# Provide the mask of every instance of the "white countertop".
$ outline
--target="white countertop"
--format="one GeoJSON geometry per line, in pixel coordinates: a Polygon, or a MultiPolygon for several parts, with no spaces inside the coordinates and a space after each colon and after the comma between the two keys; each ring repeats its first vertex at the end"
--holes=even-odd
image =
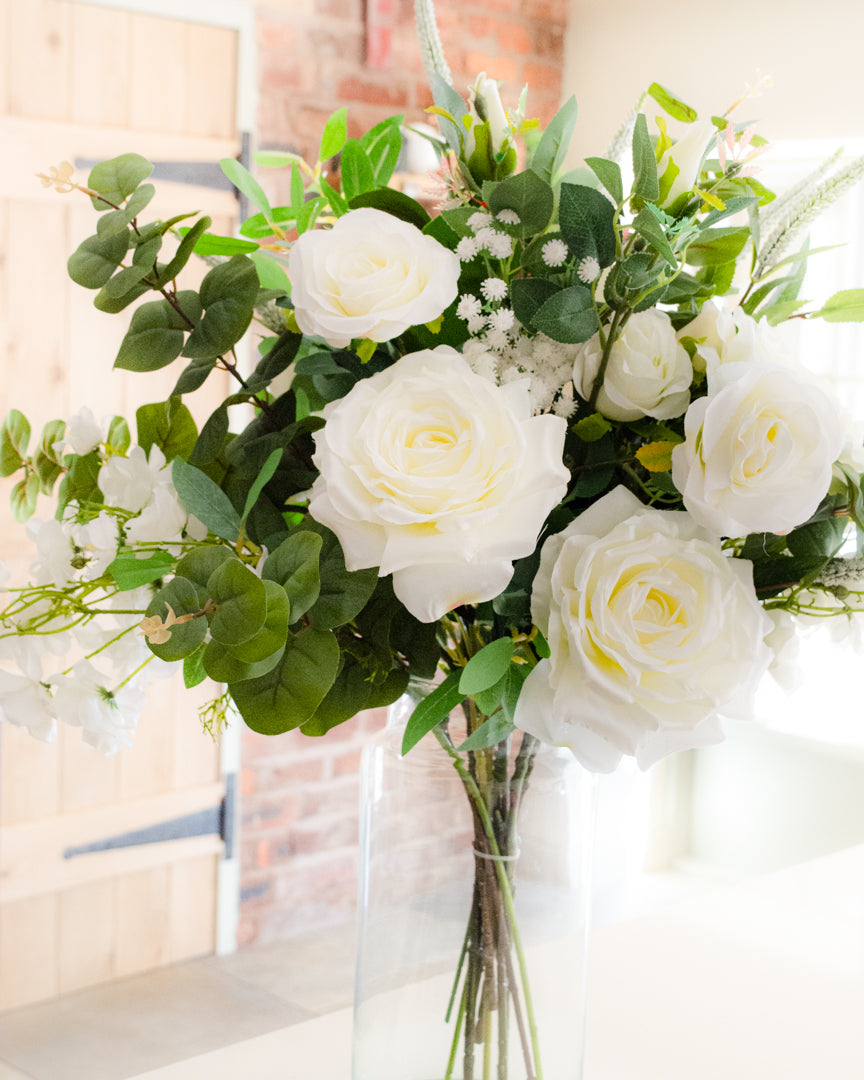
{"type": "MultiPolygon", "coordinates": [[[[864,1075],[864,847],[857,847],[754,880],[693,895],[662,912],[598,929],[593,935],[590,960],[587,1051],[584,1080],[860,1080],[864,1075]]],[[[138,1076],[133,1080],[350,1080],[351,1010],[345,1009],[138,1076]]]]}

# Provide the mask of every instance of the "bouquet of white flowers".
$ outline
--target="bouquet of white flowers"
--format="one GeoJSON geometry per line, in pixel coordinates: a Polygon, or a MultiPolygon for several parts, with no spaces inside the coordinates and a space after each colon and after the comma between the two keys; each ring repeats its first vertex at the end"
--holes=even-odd
{"type": "MultiPolygon", "coordinates": [[[[692,109],[655,83],[607,155],[563,172],[576,104],[569,100],[541,134],[519,108],[504,111],[496,85],[481,75],[466,101],[452,88],[427,33],[445,199],[438,215],[389,185],[403,140],[398,116],[348,140],[344,110],[329,118],[315,165],[289,155],[266,157],[290,170],[291,206],[271,207],[258,182],[235,161],[222,162],[227,175],[258,209],[233,238],[213,235],[208,217],[146,222],[151,164],[133,153],[98,164],[81,186],[64,166],[43,178],[59,190],[85,192],[98,216],[97,229],[69,259],[69,273],[105,312],[120,312],[149,292],[153,298],[135,308],[114,366],[144,373],[184,360],[170,398],[138,409],[135,441],[122,417],[100,426],[88,412],[49,424],[33,450],[26,418],[14,410],[0,428],[0,474],[17,475],[12,510],[22,522],[34,513],[39,492],[56,498],[56,517],[27,525],[39,551],[29,585],[7,588],[1,619],[0,717],[51,739],[58,719],[80,725],[87,740],[112,751],[128,739],[141,703],[140,683],[154,663],[181,663],[186,684],[218,683],[211,720],[232,702],[250,728],[272,735],[294,728],[317,737],[364,709],[394,702],[414,678],[443,677],[413,712],[404,734],[405,753],[432,731],[461,775],[474,810],[477,847],[499,862],[475,898],[459,1014],[468,1059],[487,1024],[483,979],[493,977],[472,943],[492,941],[502,966],[519,939],[512,911],[514,818],[539,740],[569,748],[590,771],[610,771],[625,753],[647,766],[664,755],[720,739],[719,714],[746,715],[772,657],[770,612],[847,615],[864,607],[859,561],[842,553],[864,526],[861,474],[843,455],[847,440],[838,407],[806,371],[786,362],[775,327],[790,319],[863,319],[864,289],[844,291],[811,308],[798,299],[809,251],[802,231],[814,212],[861,175],[861,161],[809,179],[778,199],[752,175],[763,140],[727,115],[700,122],[692,109]],[[198,431],[184,400],[221,367],[237,385],[198,431]],[[254,370],[242,370],[233,350],[255,319],[269,329],[254,370]],[[198,290],[181,287],[177,277],[194,253],[212,264],[198,290]],[[46,676],[43,657],[75,647],[79,658],[46,676]],[[460,704],[467,720],[464,741],[451,733],[448,716],[460,704]],[[665,115],[690,126],[676,142],[667,133],[665,115]],[[160,254],[172,233],[181,239],[170,258],[160,254]]],[[[540,1077],[540,1047],[512,989],[525,1058],[540,1077]]]]}

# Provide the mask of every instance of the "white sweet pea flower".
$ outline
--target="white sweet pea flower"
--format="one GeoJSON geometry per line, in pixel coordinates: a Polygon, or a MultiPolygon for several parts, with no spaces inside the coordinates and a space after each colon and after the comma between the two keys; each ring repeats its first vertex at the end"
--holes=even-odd
{"type": "Polygon", "coordinates": [[[688,126],[686,134],[672,145],[661,157],[657,165],[658,177],[662,178],[671,160],[679,171],[660,206],[669,207],[682,195],[693,190],[699,178],[702,161],[711,142],[717,133],[714,125],[709,121],[696,121],[688,126]]]}
{"type": "Polygon", "coordinates": [[[56,738],[57,726],[54,708],[49,692],[39,679],[23,673],[14,673],[0,668],[0,721],[26,728],[33,737],[45,742],[53,742],[56,738]]]}
{"type": "Polygon", "coordinates": [[[754,595],[751,562],[726,558],[718,541],[698,526],[686,512],[649,509],[624,487],[618,487],[588,508],[565,529],[545,542],[532,596],[532,617],[548,641],[551,657],[538,663],[524,684],[515,713],[515,725],[549,743],[569,747],[585,767],[597,772],[612,772],[623,754],[634,755],[643,769],[669,753],[717,742],[723,737],[716,713],[745,717],[751,715],[753,694],[773,655],[763,640],[772,626],[754,595]]]}
{"type": "MultiPolygon", "coordinates": [[[[632,315],[612,347],[602,386],[596,404],[598,411],[613,420],[632,421],[648,416],[658,419],[670,419],[684,413],[690,400],[690,386],[692,379],[692,365],[686,351],[677,340],[670,318],[665,312],[653,308],[632,315]]],[[[577,392],[586,401],[590,399],[594,382],[600,369],[603,351],[598,333],[578,347],[573,368],[573,381],[577,392]]]]}
{"type": "Polygon", "coordinates": [[[157,446],[151,446],[149,458],[140,446],[134,444],[125,458],[114,454],[100,468],[97,482],[107,504],[135,513],[148,505],[158,484],[165,481],[159,476],[166,464],[164,454],[157,446]]]}
{"type": "Polygon", "coordinates": [[[65,443],[76,455],[85,455],[95,449],[107,436],[105,425],[98,422],[89,408],[84,406],[68,420],[64,439],[55,444],[55,449],[62,453],[65,443]]]}
{"type": "Polygon", "coordinates": [[[815,386],[788,369],[765,364],[740,362],[721,365],[709,379],[709,393],[692,404],[685,415],[685,441],[672,451],[672,479],[694,519],[717,535],[738,537],[757,532],[785,533],[808,520],[830,488],[833,464],[843,447],[844,431],[832,401],[815,386]]]}
{"type": "Polygon", "coordinates": [[[58,590],[64,588],[76,576],[72,563],[75,554],[72,541],[61,523],[53,519],[46,520],[32,519],[26,525],[27,536],[35,543],[37,550],[37,558],[31,568],[35,584],[44,584],[53,583],[58,590]]]}
{"type": "Polygon", "coordinates": [[[183,529],[187,522],[187,514],[175,491],[172,483],[168,482],[159,484],[154,490],[151,500],[138,516],[127,523],[124,530],[127,541],[131,545],[150,542],[168,545],[180,541],[183,529]]]}
{"type": "Polygon", "coordinates": [[[331,230],[317,229],[302,234],[292,246],[288,260],[297,322],[304,333],[323,337],[331,346],[347,346],[353,338],[366,338],[381,342],[391,339],[412,326],[436,320],[457,296],[460,258],[413,225],[373,208],[360,208],[341,216],[331,230]]]}
{"type": "Polygon", "coordinates": [[[116,520],[103,510],[97,517],[85,524],[70,524],[67,528],[75,545],[87,560],[87,564],[81,571],[81,580],[92,580],[100,577],[105,571],[116,555],[118,544],[118,528],[116,520]]]}
{"type": "Polygon", "coordinates": [[[473,372],[460,354],[446,346],[406,355],[386,370],[357,383],[345,397],[324,407],[326,426],[316,434],[315,463],[321,472],[312,489],[308,510],[315,519],[333,530],[341,542],[349,570],[378,566],[381,576],[392,573],[395,593],[417,619],[432,622],[457,605],[491,599],[503,590],[512,575],[512,560],[532,553],[545,518],[564,495],[570,474],[561,461],[567,422],[552,415],[532,417],[527,379],[498,388],[473,372]]]}
{"type": "Polygon", "coordinates": [[[105,685],[106,680],[88,660],[80,660],[74,665],[72,676],[60,675],[52,677],[50,682],[54,690],[53,704],[57,717],[70,725],[81,727],[84,741],[107,754],[113,754],[123,746],[132,746],[131,734],[135,729],[138,717],[146,701],[140,689],[133,689],[129,694],[112,694],[105,685]]]}
{"type": "Polygon", "coordinates": [[[679,330],[677,336],[679,340],[687,336],[697,341],[696,350],[702,369],[710,374],[720,365],[737,362],[780,363],[792,366],[793,362],[785,335],[765,321],[757,321],[739,308],[730,311],[708,301],[703,306],[698,316],[679,330]]]}

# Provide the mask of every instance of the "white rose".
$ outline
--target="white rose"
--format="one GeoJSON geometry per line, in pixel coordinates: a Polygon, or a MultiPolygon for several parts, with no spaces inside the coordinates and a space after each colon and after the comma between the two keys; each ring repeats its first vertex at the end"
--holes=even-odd
{"type": "Polygon", "coordinates": [[[763,640],[772,627],[754,596],[751,563],[725,557],[718,543],[684,512],[647,509],[630,491],[618,486],[545,543],[532,597],[532,616],[549,643],[551,654],[530,672],[520,695],[515,716],[517,726],[552,744],[568,746],[584,766],[599,773],[614,770],[623,754],[633,754],[643,768],[670,753],[718,741],[722,735],[716,714],[749,716],[756,687],[772,657],[763,640]]]}
{"type": "Polygon", "coordinates": [[[353,339],[366,338],[381,342],[391,339],[411,326],[427,323],[437,318],[457,296],[460,261],[456,255],[412,225],[377,209],[361,208],[343,215],[331,229],[306,231],[293,245],[288,258],[296,320],[304,333],[323,337],[331,346],[344,347],[353,339]]]}
{"type": "Polygon", "coordinates": [[[696,121],[689,126],[686,134],[665,151],[657,164],[658,178],[662,178],[671,161],[678,171],[667,194],[661,205],[665,207],[671,206],[681,195],[693,190],[699,178],[701,163],[710,142],[717,133],[715,126],[709,121],[696,121]]]}
{"type": "Polygon", "coordinates": [[[685,441],[672,451],[672,478],[688,510],[699,523],[719,535],[738,537],[757,532],[785,533],[808,520],[827,493],[832,479],[832,466],[842,449],[844,433],[833,403],[823,392],[788,369],[764,364],[739,362],[721,365],[709,379],[709,394],[691,404],[685,417],[685,441]]]}
{"type": "Polygon", "coordinates": [[[528,380],[497,387],[475,373],[456,350],[445,346],[404,356],[387,370],[358,382],[344,398],[325,407],[326,426],[316,434],[315,462],[321,472],[312,489],[308,510],[315,519],[333,530],[341,542],[349,570],[378,566],[381,576],[392,573],[395,594],[420,621],[434,621],[458,604],[483,602],[501,593],[512,575],[512,560],[531,554],[546,516],[565,494],[569,473],[561,460],[567,421],[551,415],[531,416],[528,380]]]}
{"type": "MultiPolygon", "coordinates": [[[[612,346],[602,388],[596,402],[598,411],[613,420],[630,421],[648,416],[658,419],[669,419],[683,414],[689,404],[692,366],[686,351],[677,340],[670,318],[665,312],[653,308],[631,316],[621,334],[612,346]]],[[[597,334],[579,347],[574,364],[573,374],[574,386],[584,401],[590,399],[594,382],[600,369],[603,347],[597,334]]]]}
{"type": "Polygon", "coordinates": [[[696,351],[702,362],[702,369],[707,371],[710,376],[717,367],[723,364],[738,362],[781,363],[792,365],[792,360],[786,340],[780,330],[763,321],[757,321],[737,307],[734,311],[725,310],[710,301],[704,304],[698,316],[679,330],[677,338],[690,337],[697,341],[696,351]]]}

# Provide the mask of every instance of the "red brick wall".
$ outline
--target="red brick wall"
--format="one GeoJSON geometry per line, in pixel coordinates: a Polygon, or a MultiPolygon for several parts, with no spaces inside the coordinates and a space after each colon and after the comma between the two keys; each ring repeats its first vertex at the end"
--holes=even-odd
{"type": "MultiPolygon", "coordinates": [[[[354,908],[356,888],[358,769],[360,751],[369,734],[383,724],[381,712],[361,716],[317,740],[292,733],[271,739],[246,731],[243,738],[241,853],[242,861],[240,944],[278,939],[345,918],[354,908]]],[[[365,0],[273,0],[258,5],[260,90],[258,145],[292,150],[314,160],[324,119],[337,107],[348,105],[349,134],[357,135],[388,115],[405,112],[408,122],[424,119],[423,109],[431,103],[414,30],[412,0],[391,0],[390,64],[380,69],[366,65],[365,0]]],[[[457,89],[463,92],[481,70],[501,81],[504,104],[515,104],[525,82],[529,83],[527,114],[547,123],[559,104],[568,0],[437,0],[438,20],[443,46],[457,89]]],[[[279,186],[273,173],[264,174],[268,186],[279,186]]]]}

